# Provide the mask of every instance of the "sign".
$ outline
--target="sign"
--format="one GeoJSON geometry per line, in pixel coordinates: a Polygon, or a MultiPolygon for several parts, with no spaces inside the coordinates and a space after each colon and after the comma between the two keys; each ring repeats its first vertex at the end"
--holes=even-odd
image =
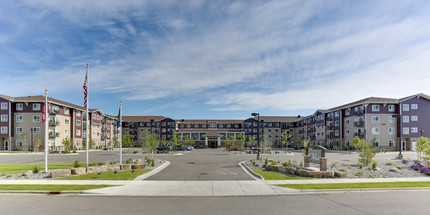
{"type": "Polygon", "coordinates": [[[309,150],[310,163],[316,164],[320,164],[321,152],[321,150],[317,150],[313,149],[314,150],[309,150]]]}

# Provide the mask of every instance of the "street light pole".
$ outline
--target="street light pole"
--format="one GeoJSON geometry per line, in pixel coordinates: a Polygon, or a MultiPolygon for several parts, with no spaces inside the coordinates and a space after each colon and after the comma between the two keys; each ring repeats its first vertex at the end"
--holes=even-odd
{"type": "MultiPolygon", "coordinates": [[[[403,133],[402,128],[402,121],[401,114],[400,114],[396,114],[391,116],[394,118],[399,118],[399,128],[400,126],[399,131],[400,129],[399,136],[400,140],[399,141],[399,153],[398,157],[399,159],[403,158],[403,156],[401,152],[402,152],[402,131],[403,133]]],[[[400,109],[402,108],[400,104],[400,109]]],[[[401,109],[400,112],[401,113],[401,109]]]]}
{"type": "Polygon", "coordinates": [[[34,151],[34,147],[33,138],[33,128],[29,129],[31,130],[31,144],[33,148],[33,152],[34,151]]]}
{"type": "Polygon", "coordinates": [[[258,113],[252,113],[251,115],[255,117],[256,115],[257,117],[257,127],[258,125],[257,136],[258,137],[257,142],[258,146],[256,147],[258,147],[257,152],[257,160],[260,160],[260,134],[259,136],[260,130],[260,118],[259,120],[260,114],[258,113]]]}

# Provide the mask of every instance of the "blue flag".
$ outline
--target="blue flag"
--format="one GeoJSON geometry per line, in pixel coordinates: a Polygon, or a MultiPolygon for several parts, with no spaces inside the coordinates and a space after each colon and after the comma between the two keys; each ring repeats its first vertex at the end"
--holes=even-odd
{"type": "Polygon", "coordinates": [[[117,128],[121,127],[120,126],[121,121],[121,117],[120,113],[121,115],[121,111],[119,108],[118,119],[117,124],[117,128]]]}

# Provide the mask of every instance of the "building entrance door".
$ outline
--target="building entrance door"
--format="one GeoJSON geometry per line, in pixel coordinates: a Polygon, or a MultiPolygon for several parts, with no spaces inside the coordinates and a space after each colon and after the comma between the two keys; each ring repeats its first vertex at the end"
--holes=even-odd
{"type": "Polygon", "coordinates": [[[406,151],[406,142],[404,141],[402,141],[402,151],[406,151]]]}
{"type": "Polygon", "coordinates": [[[217,141],[213,141],[209,140],[208,147],[211,148],[217,148],[217,141]]]}
{"type": "Polygon", "coordinates": [[[7,141],[4,141],[4,149],[5,151],[9,151],[9,141],[5,140],[7,141]]]}

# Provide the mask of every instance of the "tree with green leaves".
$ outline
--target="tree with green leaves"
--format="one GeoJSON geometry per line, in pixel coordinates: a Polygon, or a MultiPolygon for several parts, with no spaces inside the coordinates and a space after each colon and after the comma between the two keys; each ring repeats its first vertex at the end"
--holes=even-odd
{"type": "Polygon", "coordinates": [[[22,150],[24,151],[28,151],[30,143],[30,138],[27,132],[23,132],[21,135],[22,145],[22,150]]]}
{"type": "Polygon", "coordinates": [[[128,148],[130,152],[130,149],[133,145],[132,135],[123,135],[122,138],[122,147],[124,148],[128,148]]]}
{"type": "Polygon", "coordinates": [[[248,143],[250,147],[254,146],[255,142],[256,142],[256,138],[254,136],[250,136],[248,139],[248,143]]]}
{"type": "MultiPolygon", "coordinates": [[[[89,141],[89,147],[87,148],[91,149],[93,146],[93,142],[91,138],[89,141]]],[[[82,146],[83,144],[83,149],[86,149],[86,138],[83,138],[83,143],[82,146]]]]}
{"type": "Polygon", "coordinates": [[[115,137],[117,136],[113,137],[113,146],[114,148],[118,148],[119,146],[119,142],[117,137],[115,137]]]}
{"type": "Polygon", "coordinates": [[[354,145],[354,146],[359,152],[359,162],[366,166],[369,166],[371,163],[374,156],[376,155],[375,148],[372,147],[372,144],[367,141],[363,140],[365,139],[360,139],[356,136],[353,141],[354,145]]]}
{"type": "Polygon", "coordinates": [[[289,139],[293,136],[290,134],[289,134],[287,130],[283,130],[281,134],[282,149],[284,150],[284,146],[285,148],[285,152],[287,149],[289,139]]]}
{"type": "Polygon", "coordinates": [[[190,138],[189,136],[185,141],[183,145],[181,146],[185,147],[187,145],[193,146],[195,142],[193,137],[190,138]]]}
{"type": "Polygon", "coordinates": [[[426,148],[430,147],[429,146],[429,139],[424,137],[419,137],[421,138],[417,141],[416,145],[417,159],[418,160],[422,160],[423,158],[423,153],[425,152],[426,148]]]}
{"type": "Polygon", "coordinates": [[[305,150],[308,145],[310,141],[309,137],[308,139],[304,139],[302,143],[302,145],[303,145],[305,149],[302,149],[302,152],[304,156],[306,152],[306,150],[305,150]]]}
{"type": "Polygon", "coordinates": [[[272,144],[272,139],[269,135],[269,133],[265,132],[263,135],[262,151],[263,152],[264,152],[266,147],[266,151],[269,152],[270,152],[272,144]]]}
{"type": "Polygon", "coordinates": [[[145,150],[151,154],[151,159],[153,159],[153,155],[155,151],[159,144],[159,140],[157,136],[157,134],[146,134],[144,141],[145,150]]]}
{"type": "Polygon", "coordinates": [[[69,151],[71,149],[72,143],[68,137],[67,137],[61,141],[63,142],[62,143],[66,151],[69,151]]]}
{"type": "Polygon", "coordinates": [[[182,136],[180,136],[180,134],[176,132],[174,132],[171,139],[172,145],[172,149],[173,149],[181,144],[182,140],[182,136]]]}
{"type": "Polygon", "coordinates": [[[238,146],[241,150],[242,149],[244,148],[246,139],[243,135],[244,134],[238,134],[237,139],[236,137],[236,142],[237,148],[238,146]]]}

